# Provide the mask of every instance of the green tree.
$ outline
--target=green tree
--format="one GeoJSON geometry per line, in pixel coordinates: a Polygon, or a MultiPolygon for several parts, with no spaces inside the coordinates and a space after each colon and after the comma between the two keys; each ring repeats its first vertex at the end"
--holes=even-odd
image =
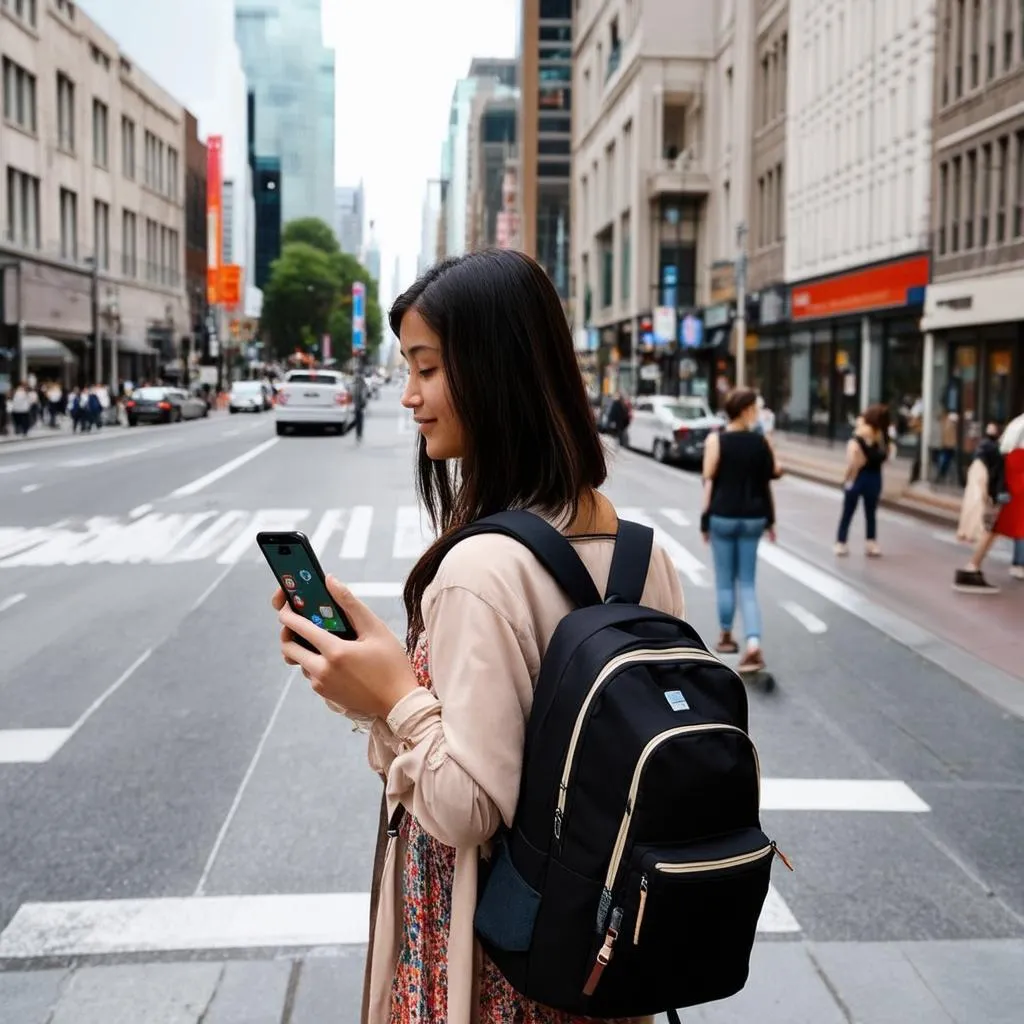
{"type": "Polygon", "coordinates": [[[273,351],[280,357],[286,356],[298,348],[309,348],[327,331],[332,311],[337,302],[339,290],[336,270],[329,255],[320,249],[306,243],[296,242],[285,247],[280,257],[272,264],[270,278],[265,286],[261,325],[271,341],[273,351]]]}
{"type": "Polygon", "coordinates": [[[340,251],[339,243],[333,231],[328,224],[316,217],[305,217],[288,222],[284,227],[282,235],[282,248],[295,243],[305,243],[332,255],[340,251]]]}

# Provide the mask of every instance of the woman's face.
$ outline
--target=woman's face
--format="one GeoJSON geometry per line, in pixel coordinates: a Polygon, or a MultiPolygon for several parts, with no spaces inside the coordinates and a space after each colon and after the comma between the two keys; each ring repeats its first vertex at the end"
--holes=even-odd
{"type": "Polygon", "coordinates": [[[441,340],[413,308],[403,316],[400,331],[401,350],[409,369],[409,378],[401,400],[404,407],[411,410],[425,440],[427,455],[435,461],[463,458],[465,449],[463,427],[453,409],[441,359],[441,340]]]}

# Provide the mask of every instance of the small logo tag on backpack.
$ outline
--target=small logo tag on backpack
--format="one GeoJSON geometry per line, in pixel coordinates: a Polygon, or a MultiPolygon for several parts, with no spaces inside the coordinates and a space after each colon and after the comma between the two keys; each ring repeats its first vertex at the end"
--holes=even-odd
{"type": "Polygon", "coordinates": [[[681,691],[674,690],[672,691],[667,691],[664,695],[673,711],[684,711],[689,709],[689,705],[681,691]]]}

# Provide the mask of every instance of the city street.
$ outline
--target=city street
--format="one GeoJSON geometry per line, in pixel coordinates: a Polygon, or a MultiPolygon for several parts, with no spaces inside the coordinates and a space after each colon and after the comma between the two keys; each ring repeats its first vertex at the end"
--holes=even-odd
{"type": "MultiPolygon", "coordinates": [[[[413,426],[391,386],[369,405],[365,436],[275,436],[272,414],[212,417],[169,427],[111,428],[87,437],[45,436],[0,446],[0,1024],[281,1024],[358,1021],[370,874],[381,784],[366,768],[365,739],[325,706],[279,658],[271,576],[254,543],[258,529],[303,529],[328,569],[344,579],[402,634],[401,584],[427,537],[412,489],[413,426]]],[[[779,688],[750,694],[752,730],[762,761],[764,825],[794,863],[795,873],[776,870],[746,991],[730,1001],[686,1012],[686,1023],[839,1024],[1000,1024],[1019,1020],[1024,991],[1024,668],[1019,655],[1024,586],[1007,578],[1001,552],[988,571],[1004,592],[980,604],[951,591],[952,570],[963,556],[946,530],[887,511],[880,520],[885,559],[867,565],[855,525],[850,559],[837,566],[830,552],[839,492],[788,478],[778,485],[779,544],[763,544],[760,575],[765,651],[779,688]]],[[[680,572],[690,618],[710,645],[718,635],[710,559],[699,533],[700,482],[696,476],[612,447],[613,470],[607,491],[624,516],[652,523],[680,572]]]]}

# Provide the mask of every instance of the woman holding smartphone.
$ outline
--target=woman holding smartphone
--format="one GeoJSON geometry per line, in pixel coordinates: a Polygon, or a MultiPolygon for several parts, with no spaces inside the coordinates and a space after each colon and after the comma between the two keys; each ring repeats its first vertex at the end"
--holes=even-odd
{"type": "MultiPolygon", "coordinates": [[[[541,660],[557,624],[571,609],[569,600],[532,554],[508,536],[474,535],[443,553],[442,542],[453,531],[498,511],[527,508],[543,516],[569,537],[602,593],[607,581],[618,523],[615,508],[599,490],[606,477],[605,458],[558,295],[542,269],[524,254],[502,249],[441,261],[395,301],[389,317],[410,372],[402,403],[412,411],[420,433],[417,476],[419,494],[442,539],[427,550],[407,578],[404,595],[408,624],[404,651],[383,622],[330,576],[327,587],[359,636],[353,642],[330,636],[290,610],[280,590],[273,598],[281,620],[284,660],[300,665],[316,692],[351,717],[368,723],[370,765],[385,780],[388,817],[401,821],[383,859],[364,1007],[367,1024],[510,1022],[521,1024],[571,1024],[582,1019],[533,1003],[517,993],[485,956],[473,936],[479,861],[500,825],[511,825],[518,797],[525,731],[541,660]],[[293,641],[292,631],[306,638],[320,653],[311,653],[293,641]]],[[[678,575],[663,550],[655,547],[641,603],[681,617],[685,609],[678,575]]]]}

